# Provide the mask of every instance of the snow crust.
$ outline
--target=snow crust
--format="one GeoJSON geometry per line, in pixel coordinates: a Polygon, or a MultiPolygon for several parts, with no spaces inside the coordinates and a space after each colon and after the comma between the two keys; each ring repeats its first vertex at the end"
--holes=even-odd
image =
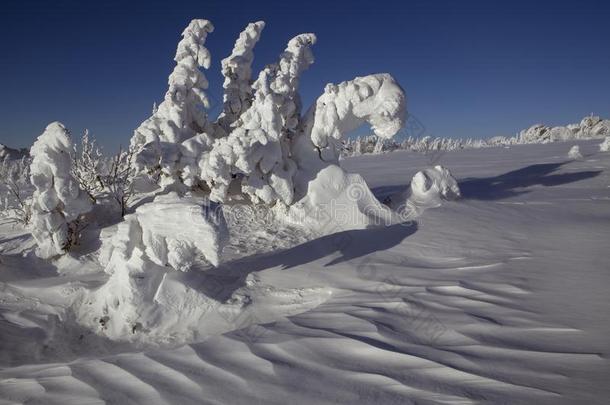
{"type": "Polygon", "coordinates": [[[35,188],[32,205],[32,233],[38,244],[37,253],[41,258],[50,258],[65,253],[75,241],[78,231],[77,218],[91,210],[92,204],[85,192],[79,188],[78,182],[71,175],[71,153],[73,146],[68,132],[64,125],[58,122],[53,122],[47,126],[44,132],[37,139],[30,151],[32,157],[31,168],[31,181],[35,188]]]}

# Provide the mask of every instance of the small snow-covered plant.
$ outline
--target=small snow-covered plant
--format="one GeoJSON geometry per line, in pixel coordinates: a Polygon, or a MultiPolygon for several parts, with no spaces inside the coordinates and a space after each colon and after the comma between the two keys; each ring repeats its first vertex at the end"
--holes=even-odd
{"type": "Polygon", "coordinates": [[[119,206],[121,213],[121,217],[124,217],[130,202],[134,195],[134,181],[136,176],[136,172],[134,168],[134,162],[135,150],[132,146],[125,150],[121,148],[111,159],[109,163],[108,173],[104,176],[104,182],[111,197],[119,206]]]}
{"type": "Polygon", "coordinates": [[[38,244],[37,255],[42,258],[49,258],[63,254],[77,243],[82,224],[81,219],[82,215],[90,211],[92,204],[86,192],[79,187],[79,183],[72,175],[72,163],[71,154],[73,147],[68,130],[60,122],[53,122],[47,126],[44,132],[37,139],[31,149],[31,181],[35,188],[32,200],[32,234],[38,244]]]}
{"type": "Polygon", "coordinates": [[[80,149],[75,142],[73,147],[72,160],[72,175],[78,181],[80,188],[86,192],[92,202],[96,202],[98,194],[105,188],[103,180],[103,176],[104,162],[102,154],[96,144],[95,139],[90,138],[88,130],[85,130],[80,143],[80,149]]]}
{"type": "Polygon", "coordinates": [[[25,156],[20,159],[10,159],[6,156],[0,163],[0,190],[4,189],[0,203],[0,216],[9,219],[10,221],[24,225],[29,225],[31,218],[31,199],[29,193],[31,192],[30,173],[30,158],[25,156]]]}
{"type": "Polygon", "coordinates": [[[604,140],[599,146],[600,153],[601,152],[609,152],[610,150],[610,136],[606,136],[604,140]]]}

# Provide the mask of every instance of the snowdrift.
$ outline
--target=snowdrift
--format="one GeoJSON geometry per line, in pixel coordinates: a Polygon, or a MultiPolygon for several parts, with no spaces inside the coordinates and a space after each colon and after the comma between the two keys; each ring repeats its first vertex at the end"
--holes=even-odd
{"type": "Polygon", "coordinates": [[[166,334],[168,340],[178,332],[178,323],[188,330],[197,324],[199,311],[205,311],[211,299],[187,286],[170,282],[172,272],[187,272],[198,259],[203,259],[213,265],[218,265],[223,245],[227,239],[227,229],[221,209],[213,204],[207,204],[194,196],[179,197],[177,193],[157,196],[153,202],[143,205],[119,224],[114,235],[104,243],[101,249],[101,260],[105,265],[105,272],[111,276],[102,287],[84,296],[75,309],[78,321],[100,334],[115,340],[148,340],[151,334],[160,339],[166,334]],[[168,293],[168,284],[173,285],[168,293]]]}

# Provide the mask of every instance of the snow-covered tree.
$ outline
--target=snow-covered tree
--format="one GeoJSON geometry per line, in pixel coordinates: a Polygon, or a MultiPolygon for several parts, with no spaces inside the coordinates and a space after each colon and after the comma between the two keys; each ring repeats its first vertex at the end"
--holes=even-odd
{"type": "Polygon", "coordinates": [[[121,217],[124,217],[131,201],[134,196],[134,183],[136,176],[136,171],[133,164],[135,151],[132,146],[126,150],[121,149],[110,159],[108,170],[104,177],[104,184],[109,193],[111,198],[115,201],[119,208],[121,213],[121,217]]]}
{"type": "Polygon", "coordinates": [[[0,161],[0,195],[2,195],[0,202],[0,216],[8,219],[13,222],[19,223],[23,225],[29,224],[31,217],[31,204],[30,191],[31,187],[30,178],[30,166],[29,157],[24,156],[20,159],[11,159],[7,156],[0,161]]]}
{"type": "Polygon", "coordinates": [[[231,55],[221,61],[222,71],[224,79],[223,111],[218,119],[218,123],[226,133],[230,132],[231,126],[251,105],[253,97],[252,79],[252,64],[254,57],[253,50],[260,37],[265,24],[262,20],[254,23],[250,23],[240,34],[235,44],[231,55]]]}
{"type": "Polygon", "coordinates": [[[178,44],[175,57],[176,65],[168,80],[169,87],[162,102],[150,118],[145,121],[135,131],[131,141],[131,146],[136,152],[136,166],[138,170],[156,174],[163,184],[172,184],[178,180],[179,174],[180,144],[196,135],[210,130],[205,108],[209,107],[209,102],[204,90],[208,88],[208,81],[200,68],[209,68],[211,61],[210,53],[204,46],[207,35],[215,29],[209,20],[196,19],[192,21],[182,33],[182,39],[178,44]]]}
{"type": "Polygon", "coordinates": [[[37,139],[30,151],[32,157],[31,166],[31,181],[35,188],[32,205],[32,233],[38,244],[37,254],[42,258],[50,258],[65,253],[77,242],[79,231],[79,217],[91,209],[91,201],[86,192],[79,187],[79,183],[72,175],[72,163],[71,154],[73,147],[68,130],[60,122],[53,122],[47,126],[44,132],[37,139]]]}
{"type": "Polygon", "coordinates": [[[90,138],[88,130],[85,130],[80,143],[80,148],[74,143],[72,155],[72,175],[78,182],[81,189],[85,191],[91,200],[95,202],[99,193],[105,188],[103,181],[104,160],[101,152],[97,146],[95,140],[90,138]]]}
{"type": "Polygon", "coordinates": [[[317,41],[314,34],[301,34],[290,40],[278,63],[266,66],[253,85],[254,97],[251,107],[240,116],[240,124],[234,128],[228,137],[218,139],[208,155],[204,155],[200,165],[203,178],[211,189],[211,199],[221,202],[226,200],[231,183],[236,182],[239,190],[254,201],[269,204],[279,201],[289,204],[293,202],[294,192],[292,178],[296,170],[296,165],[290,156],[290,140],[299,125],[301,104],[297,90],[300,74],[314,62],[310,47],[317,41]]]}

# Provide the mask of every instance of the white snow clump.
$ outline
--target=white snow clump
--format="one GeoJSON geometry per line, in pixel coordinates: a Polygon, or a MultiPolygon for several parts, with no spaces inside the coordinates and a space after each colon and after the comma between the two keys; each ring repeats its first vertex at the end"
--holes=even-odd
{"type": "Polygon", "coordinates": [[[582,153],[581,155],[580,149],[578,145],[573,145],[575,146],[572,146],[568,153],[568,157],[571,159],[579,159],[583,158],[582,153]]]}
{"type": "Polygon", "coordinates": [[[416,204],[438,204],[442,200],[453,200],[461,198],[461,193],[456,179],[451,175],[450,171],[442,166],[438,165],[437,166],[417,172],[413,177],[411,181],[409,191],[410,193],[409,200],[416,204]]]}

